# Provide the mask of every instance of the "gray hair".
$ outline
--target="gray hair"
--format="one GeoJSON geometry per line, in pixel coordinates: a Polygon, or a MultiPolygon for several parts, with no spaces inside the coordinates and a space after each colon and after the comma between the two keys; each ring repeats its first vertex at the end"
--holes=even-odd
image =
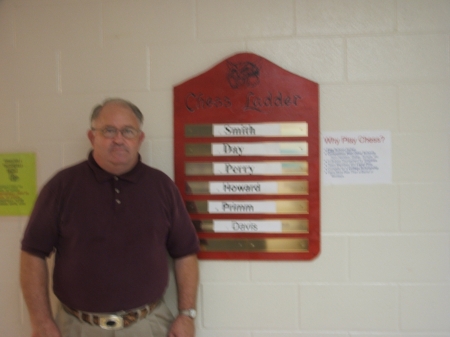
{"type": "Polygon", "coordinates": [[[138,107],[129,101],[119,98],[109,98],[105,100],[104,100],[102,104],[96,106],[93,110],[91,116],[91,123],[97,119],[102,109],[105,105],[112,104],[117,104],[130,109],[136,117],[142,126],[144,118],[142,113],[138,107]]]}

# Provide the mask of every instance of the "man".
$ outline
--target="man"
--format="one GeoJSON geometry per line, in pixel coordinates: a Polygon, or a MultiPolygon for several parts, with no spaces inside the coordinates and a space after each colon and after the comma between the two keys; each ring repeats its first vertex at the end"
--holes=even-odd
{"type": "Polygon", "coordinates": [[[199,248],[197,236],[176,186],[165,174],[142,163],[138,152],[145,135],[141,129],[143,117],[136,105],[121,99],[109,99],[93,110],[88,136],[93,148],[88,160],[57,173],[43,188],[37,200],[22,241],[21,266],[21,286],[30,315],[33,337],[152,337],[193,337],[198,277],[198,264],[196,254],[199,248]],[[173,258],[178,300],[179,315],[174,319],[162,298],[168,282],[168,254],[173,258]],[[54,250],[55,256],[53,279],[53,289],[61,304],[54,321],[52,316],[48,291],[48,273],[46,259],[54,250]]]}

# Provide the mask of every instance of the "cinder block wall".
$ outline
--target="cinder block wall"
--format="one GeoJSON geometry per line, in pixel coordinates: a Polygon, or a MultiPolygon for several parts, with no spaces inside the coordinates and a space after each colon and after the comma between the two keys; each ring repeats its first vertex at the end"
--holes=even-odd
{"type": "MultiPolygon", "coordinates": [[[[173,176],[172,86],[204,71],[234,53],[245,51],[257,53],[286,69],[320,84],[321,131],[388,130],[392,132],[393,183],[389,185],[322,186],[322,254],[312,262],[202,261],[197,328],[199,337],[370,337],[415,337],[450,336],[450,0],[64,0],[0,0],[0,152],[36,151],[39,187],[59,169],[84,159],[89,149],[86,133],[90,109],[105,97],[119,96],[132,100],[144,111],[147,139],[142,149],[143,160],[173,176]]],[[[18,278],[19,242],[27,219],[23,217],[0,217],[0,336],[30,336],[29,320],[20,293],[18,278]]],[[[167,294],[168,302],[174,305],[173,282],[167,294]]]]}

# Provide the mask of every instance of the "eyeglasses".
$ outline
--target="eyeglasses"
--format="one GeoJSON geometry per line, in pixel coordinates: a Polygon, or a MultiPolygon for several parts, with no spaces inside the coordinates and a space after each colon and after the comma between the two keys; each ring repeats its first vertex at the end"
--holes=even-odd
{"type": "Polygon", "coordinates": [[[125,139],[133,139],[137,137],[140,133],[141,131],[130,127],[126,127],[120,130],[116,128],[112,127],[107,127],[100,129],[93,128],[90,130],[96,131],[100,131],[105,138],[107,138],[111,139],[116,137],[119,131],[125,139]]]}

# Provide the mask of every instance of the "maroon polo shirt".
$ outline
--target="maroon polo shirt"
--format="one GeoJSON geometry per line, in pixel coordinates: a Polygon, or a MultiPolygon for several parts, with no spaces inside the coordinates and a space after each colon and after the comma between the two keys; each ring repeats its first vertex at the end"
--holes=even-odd
{"type": "Polygon", "coordinates": [[[112,312],[134,308],[161,298],[168,284],[168,255],[177,258],[196,253],[199,248],[197,236],[178,190],[172,180],[162,172],[140,162],[129,172],[118,177],[100,169],[90,153],[88,160],[59,172],[44,186],[37,200],[22,241],[22,250],[43,258],[55,251],[55,264],[53,278],[54,293],[66,306],[89,312],[112,312]]]}

